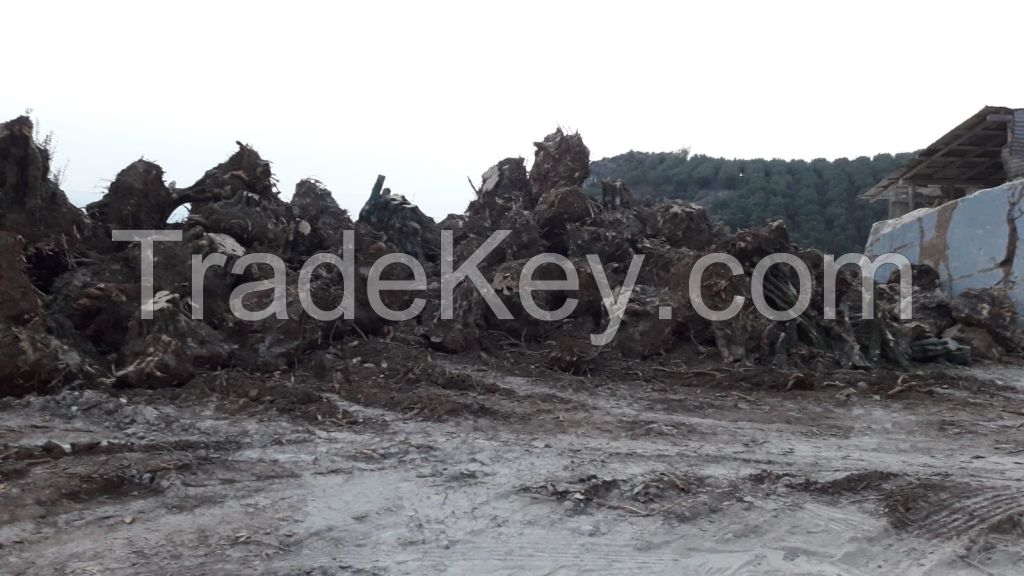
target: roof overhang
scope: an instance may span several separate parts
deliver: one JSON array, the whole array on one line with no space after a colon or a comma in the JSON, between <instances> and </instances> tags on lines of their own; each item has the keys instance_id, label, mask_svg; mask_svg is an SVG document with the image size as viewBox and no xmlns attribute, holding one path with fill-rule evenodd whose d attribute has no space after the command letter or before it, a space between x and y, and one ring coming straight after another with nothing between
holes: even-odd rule
<instances>
[{"instance_id":1,"label":"roof overhang","mask_svg":"<svg viewBox=\"0 0 1024 576\"><path fill-rule=\"evenodd\" d=\"M975 189L998 186L1007 180L1002 158L1002 150L1007 145L1008 133L1007 124L1013 117L1013 108L986 106L955 128L924 149L918 152L902 166L892 172L860 197L872 200L877 200L889 197L894 187L903 184L913 184L920 187L951 185Z\"/></svg>"}]
</instances>

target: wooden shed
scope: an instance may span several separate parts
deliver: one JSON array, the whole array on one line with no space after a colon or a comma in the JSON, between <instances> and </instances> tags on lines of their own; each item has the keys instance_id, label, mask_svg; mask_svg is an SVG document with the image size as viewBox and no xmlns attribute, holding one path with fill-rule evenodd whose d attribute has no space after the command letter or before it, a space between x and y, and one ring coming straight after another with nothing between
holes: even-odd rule
<instances>
[{"instance_id":1,"label":"wooden shed","mask_svg":"<svg viewBox=\"0 0 1024 576\"><path fill-rule=\"evenodd\" d=\"M918 152L905 164L891 173L861 196L872 201L889 200L889 218L895 218L919 208L935 206L964 196L978 190L998 186L1006 182L1024 177L1024 109L986 106L926 148Z\"/></svg>"}]
</instances>

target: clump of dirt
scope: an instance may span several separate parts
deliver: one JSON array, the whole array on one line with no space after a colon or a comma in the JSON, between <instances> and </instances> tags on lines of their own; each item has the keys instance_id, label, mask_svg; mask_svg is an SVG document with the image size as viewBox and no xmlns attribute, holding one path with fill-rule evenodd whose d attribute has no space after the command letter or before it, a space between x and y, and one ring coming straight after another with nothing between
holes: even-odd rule
<instances>
[{"instance_id":1,"label":"clump of dirt","mask_svg":"<svg viewBox=\"0 0 1024 576\"><path fill-rule=\"evenodd\" d=\"M492 394L502 396L516 396L516 391L501 386L493 382L483 380L465 372L458 372L440 366L432 361L414 367L407 371L404 377L408 380L424 384L436 386L446 390L468 392L479 394Z\"/></svg>"},{"instance_id":2,"label":"clump of dirt","mask_svg":"<svg viewBox=\"0 0 1024 576\"><path fill-rule=\"evenodd\" d=\"M3 462L1 468L6 490L0 491L0 523L15 522L29 518L58 516L68 510L100 505L104 501L123 501L152 496L164 490L167 486L159 480L159 476L176 467L189 466L192 462L165 463L140 466L120 456L112 456L86 463L74 463L54 469L34 470L45 463L36 459L12 463Z\"/></svg>"},{"instance_id":3,"label":"clump of dirt","mask_svg":"<svg viewBox=\"0 0 1024 576\"><path fill-rule=\"evenodd\" d=\"M154 485L155 475L145 472L140 474L126 471L121 473L104 474L80 479L78 484L55 495L54 499L64 499L77 503L81 503L100 498L116 498L121 499L127 496L139 496L150 491L159 491L159 487Z\"/></svg>"},{"instance_id":4,"label":"clump of dirt","mask_svg":"<svg viewBox=\"0 0 1024 576\"><path fill-rule=\"evenodd\" d=\"M336 387L338 394L345 399L362 405L394 411L413 418L436 421L457 417L496 417L501 414L498 410L469 391L464 391L459 389L449 390L437 384L466 383L462 380L442 379L438 383L422 377L414 370L394 381L388 380L383 377L373 380L357 380L339 383Z\"/></svg>"},{"instance_id":5,"label":"clump of dirt","mask_svg":"<svg viewBox=\"0 0 1024 576\"><path fill-rule=\"evenodd\" d=\"M1008 513L989 525L989 534L996 536L1007 536L1019 540L1024 540L1024 512Z\"/></svg>"},{"instance_id":6,"label":"clump of dirt","mask_svg":"<svg viewBox=\"0 0 1024 576\"><path fill-rule=\"evenodd\" d=\"M424 348L373 338L365 340L355 340L306 356L296 373L303 386L321 391L361 405L396 412L408 417L426 420L443 420L455 417L502 417L502 411L494 405L493 398L515 396L514 391L464 372L445 368Z\"/></svg>"},{"instance_id":7,"label":"clump of dirt","mask_svg":"<svg viewBox=\"0 0 1024 576\"><path fill-rule=\"evenodd\" d=\"M607 479L601 478L596 475L588 475L567 483L557 483L551 482L535 486L523 487L520 492L530 494L535 494L552 498L559 502L569 502L569 512L573 514L579 514L587 512L593 504L606 505L603 500L617 492L624 481L620 479Z\"/></svg>"},{"instance_id":8,"label":"clump of dirt","mask_svg":"<svg viewBox=\"0 0 1024 576\"><path fill-rule=\"evenodd\" d=\"M868 491L877 491L891 484L900 478L900 475L895 473L875 470L870 470L851 473L833 480L825 481L807 480L797 485L801 489L811 492L832 496L840 496Z\"/></svg>"},{"instance_id":9,"label":"clump of dirt","mask_svg":"<svg viewBox=\"0 0 1024 576\"><path fill-rule=\"evenodd\" d=\"M949 483L936 480L921 480L895 488L886 494L883 505L883 509L890 525L898 529L912 529L920 525L936 514L942 507L966 492L965 487L953 485Z\"/></svg>"},{"instance_id":10,"label":"clump of dirt","mask_svg":"<svg viewBox=\"0 0 1024 576\"><path fill-rule=\"evenodd\" d=\"M774 486L783 483L792 483L796 475L786 472L778 472L773 470L763 469L759 471L751 474L746 477L748 481L757 485L766 486Z\"/></svg>"},{"instance_id":11,"label":"clump of dirt","mask_svg":"<svg viewBox=\"0 0 1024 576\"><path fill-rule=\"evenodd\" d=\"M677 497L681 494L692 494L705 485L704 479L698 476L686 473L682 474L665 472L658 472L633 481L627 494L631 500L643 504L655 504Z\"/></svg>"},{"instance_id":12,"label":"clump of dirt","mask_svg":"<svg viewBox=\"0 0 1024 576\"><path fill-rule=\"evenodd\" d=\"M680 519L688 517L687 508L702 499L697 494L706 486L703 478L690 474L661 471L629 479L603 478L593 474L567 482L554 482L521 488L519 492L551 498L567 506L566 512L571 515L587 514L595 507L614 509L631 515L644 516L665 515Z\"/></svg>"},{"instance_id":13,"label":"clump of dirt","mask_svg":"<svg viewBox=\"0 0 1024 576\"><path fill-rule=\"evenodd\" d=\"M1024 511L1024 499L1019 489L990 487L982 488L970 484L931 479L923 479L888 490L885 494L883 509L889 524L896 529L909 532L919 537L931 539L956 539L964 537L983 539L990 536L1005 537L1018 537L1024 535L1020 529L1022 515Z\"/></svg>"},{"instance_id":14,"label":"clump of dirt","mask_svg":"<svg viewBox=\"0 0 1024 576\"><path fill-rule=\"evenodd\" d=\"M870 371L854 370L839 370L827 371L783 369L772 367L725 367L707 362L696 366L691 362L662 360L662 365L641 367L647 369L640 371L645 379L658 381L673 386L730 390L782 392L795 395L828 393L840 400L870 399L895 400L927 397L934 398L939 390L962 391L994 397L998 395L999 384L964 372L947 372L932 370L908 372L880 369ZM634 368L609 370L613 367L606 362L603 373L637 376L638 371Z\"/></svg>"},{"instance_id":15,"label":"clump of dirt","mask_svg":"<svg viewBox=\"0 0 1024 576\"><path fill-rule=\"evenodd\" d=\"M178 393L172 395L191 402L202 401L216 401L227 413L242 413L269 410L307 422L328 426L347 426L362 423L362 419L341 408L327 396L291 379L253 374L239 371L230 370L216 373L207 373L194 378Z\"/></svg>"},{"instance_id":16,"label":"clump of dirt","mask_svg":"<svg viewBox=\"0 0 1024 576\"><path fill-rule=\"evenodd\" d=\"M598 355L600 350L577 339L569 337L562 337L557 340L545 360L544 365L555 370L578 376L589 375L594 366L594 362Z\"/></svg>"},{"instance_id":17,"label":"clump of dirt","mask_svg":"<svg viewBox=\"0 0 1024 576\"><path fill-rule=\"evenodd\" d=\"M891 487L901 479L902 475L891 472L875 470L868 470L849 473L830 480L819 480L788 472L782 472L766 469L745 476L746 481L755 485L764 487L772 491L780 487L822 496L835 497L841 497L864 493L877 493Z\"/></svg>"}]
</instances>

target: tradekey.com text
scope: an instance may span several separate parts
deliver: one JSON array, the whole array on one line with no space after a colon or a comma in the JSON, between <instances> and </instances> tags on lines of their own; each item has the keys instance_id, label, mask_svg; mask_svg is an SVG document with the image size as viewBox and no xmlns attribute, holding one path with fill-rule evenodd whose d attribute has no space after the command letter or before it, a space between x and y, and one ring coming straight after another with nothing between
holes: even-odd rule
<instances>
[{"instance_id":1,"label":"tradekey.com text","mask_svg":"<svg viewBox=\"0 0 1024 576\"><path fill-rule=\"evenodd\" d=\"M297 291L304 313L321 322L355 317L355 234L351 229L343 232L343 253L317 253L304 262L298 274ZM813 286L812 273L805 262L791 253L774 253L758 261L750 277L750 294L757 311L772 321L786 321L799 317L810 305ZM287 267L279 256L268 253L233 254L230 273L242 276L248 267L263 264L274 270L272 278L242 283L234 288L229 297L230 312L244 321L259 321L273 316L287 320ZM512 232L498 229L465 261L455 266L453 232L441 230L440 318L447 321L454 317L454 288L469 280L498 319L509 320L514 318L478 267ZM849 253L838 258L825 253L823 271L824 319L836 319L836 280L839 269L847 264L860 267L863 318L874 318L874 279L879 268L888 265L898 268L900 280L900 320L912 320L912 287L911 262L899 253L882 254L872 260L863 254ZM425 309L426 299L416 297L405 310L393 310L385 305L380 294L387 291L423 292L429 288L423 265L411 255L391 252L374 261L366 274L366 291L372 311L387 321L406 321L418 316ZM517 281L523 310L539 321L558 321L571 316L579 301L568 297L557 310L545 310L537 305L533 293L547 291L570 293L579 290L579 275L573 262L562 254L544 253L527 260ZM600 347L614 340L642 267L644 255L634 255L621 286L612 287L598 255L585 256L609 318L603 332L589 335L592 343ZM727 321L739 313L747 298L735 295L728 307L713 310L702 301L701 281L707 268L725 265L734 277L745 273L738 259L725 253L710 253L697 260L690 273L686 289L695 313L710 321ZM141 319L153 319L154 281L154 242L181 242L183 235L180 230L113 230L113 241L141 243ZM781 264L793 267L799 280L797 301L787 310L772 309L765 297L764 278L771 267ZM191 316L197 320L203 319L204 281L209 268L228 266L229 254L216 253L191 255ZM314 272L321 266L335 267L343 276L343 298L334 309L321 309L313 301L311 283ZM260 310L249 310L242 305L245 295L273 289L272 304ZM564 272L564 280L542 280L533 277L538 267L554 264ZM390 265L407 267L413 279L382 280L382 272ZM671 308L660 310L660 319L671 319Z\"/></svg>"}]
</instances>

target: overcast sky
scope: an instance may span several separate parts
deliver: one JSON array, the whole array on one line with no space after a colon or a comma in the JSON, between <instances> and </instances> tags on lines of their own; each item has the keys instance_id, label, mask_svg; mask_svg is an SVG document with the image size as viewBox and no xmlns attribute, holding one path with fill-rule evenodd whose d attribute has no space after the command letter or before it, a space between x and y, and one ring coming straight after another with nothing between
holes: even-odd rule
<instances>
[{"instance_id":1,"label":"overcast sky","mask_svg":"<svg viewBox=\"0 0 1024 576\"><path fill-rule=\"evenodd\" d=\"M581 132L595 159L630 150L667 151L689 146L694 152L727 157L836 158L922 148L986 104L1024 107L1020 28L1024 21L1024 2L723 2L504 2L288 2L16 2L3 5L4 45L0 115L12 118L31 108L43 131L56 133L59 164L69 162L64 188L77 205L95 200L119 170L141 156L163 165L167 180L186 186L235 150L235 139L250 143L273 164L284 197L290 197L296 181L309 175L323 180L343 206L358 211L379 172L388 176L388 185L436 217L463 210L473 195L465 176L475 178L502 157L521 155L532 161L532 144L559 125Z\"/></svg>"}]
</instances>

